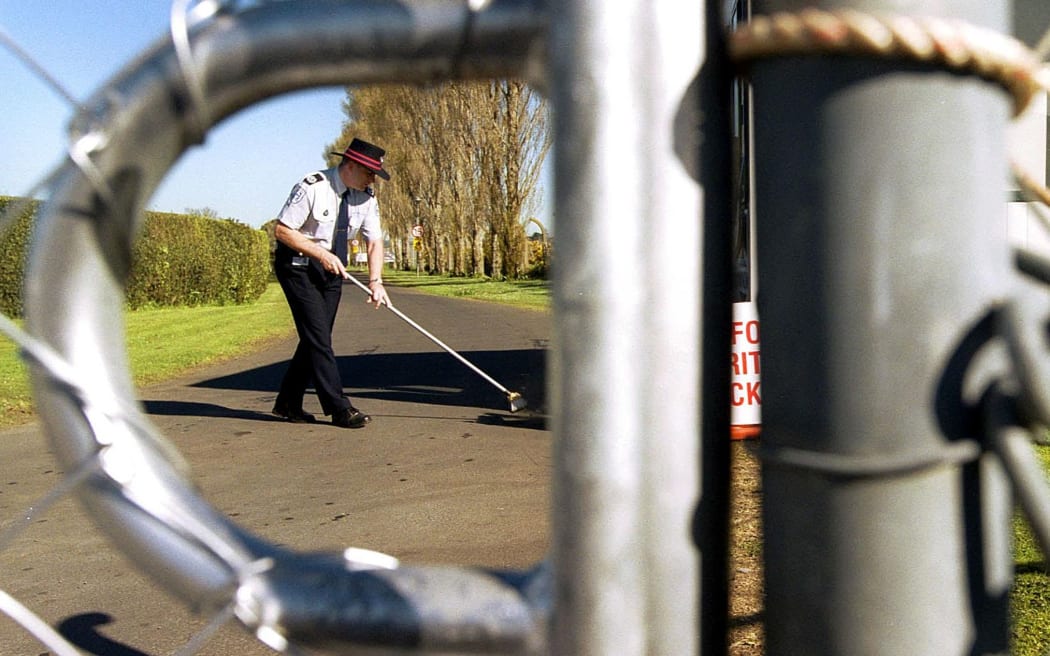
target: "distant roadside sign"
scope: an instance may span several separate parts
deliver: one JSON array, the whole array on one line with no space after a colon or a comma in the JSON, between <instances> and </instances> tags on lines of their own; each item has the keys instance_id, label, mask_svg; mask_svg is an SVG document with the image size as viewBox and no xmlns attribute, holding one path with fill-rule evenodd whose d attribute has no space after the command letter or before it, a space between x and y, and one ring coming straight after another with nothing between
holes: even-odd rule
<instances>
[{"instance_id":1,"label":"distant roadside sign","mask_svg":"<svg viewBox=\"0 0 1050 656\"><path fill-rule=\"evenodd\" d=\"M423 225L414 225L411 232L413 237L418 238L423 236Z\"/></svg>"}]
</instances>

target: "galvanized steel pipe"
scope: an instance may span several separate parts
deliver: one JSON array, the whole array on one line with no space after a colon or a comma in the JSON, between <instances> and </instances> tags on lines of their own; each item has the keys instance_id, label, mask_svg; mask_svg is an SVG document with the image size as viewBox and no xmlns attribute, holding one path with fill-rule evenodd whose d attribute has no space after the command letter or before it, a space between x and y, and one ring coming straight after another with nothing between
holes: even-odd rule
<instances>
[{"instance_id":1,"label":"galvanized steel pipe","mask_svg":"<svg viewBox=\"0 0 1050 656\"><path fill-rule=\"evenodd\" d=\"M763 473L768 654L984 654L1008 652L1006 600L1010 582L1009 552L1002 535L1008 530L1009 500L999 469L986 455L976 462L955 446L983 433L974 407L983 381L1004 364L994 358L978 362L969 348L991 339L989 323L996 301L1011 290L1010 262L1004 225L1005 127L1011 111L1009 96L992 83L902 61L804 56L763 60L753 64L757 236L761 258L758 304L762 321ZM1007 30L1009 3L959 0L952 2L825 2L820 7L945 16L1001 31ZM794 0L753 0L755 15L802 9Z\"/></svg>"},{"instance_id":2,"label":"galvanized steel pipe","mask_svg":"<svg viewBox=\"0 0 1050 656\"><path fill-rule=\"evenodd\" d=\"M558 251L554 282L555 336L551 377L556 443L554 567L556 571L553 649L557 654L685 654L699 651L701 557L690 538L700 493L700 410L725 418L728 412L728 392L701 401L701 297L705 190L701 184L701 154L702 100L715 109L724 98L701 95L718 88L703 77L707 39L712 3L609 3L596 0L576 0L552 5L551 89L555 110ZM712 307L712 318L726 318L718 328L727 337L729 297L725 276L708 281L721 296L722 311ZM728 385L728 338L714 343L723 367L713 375ZM709 130L711 152L728 143L727 131ZM714 189L715 201L728 209L727 189ZM716 553L708 564L724 579L725 569ZM724 446L728 439L727 421L719 438ZM705 164L728 165L712 156ZM718 509L718 499L709 499L711 512Z\"/></svg>"}]
</instances>

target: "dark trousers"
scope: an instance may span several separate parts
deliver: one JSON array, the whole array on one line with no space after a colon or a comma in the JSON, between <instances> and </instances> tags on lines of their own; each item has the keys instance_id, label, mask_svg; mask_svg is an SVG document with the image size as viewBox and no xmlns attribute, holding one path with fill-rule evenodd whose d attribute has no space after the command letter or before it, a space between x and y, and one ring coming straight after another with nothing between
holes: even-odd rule
<instances>
[{"instance_id":1,"label":"dark trousers","mask_svg":"<svg viewBox=\"0 0 1050 656\"><path fill-rule=\"evenodd\" d=\"M292 258L298 254L278 242L274 265L275 273L291 310L299 338L299 342L280 387L277 402L292 408L300 408L308 385L312 380L324 414L328 415L350 406L349 400L343 395L342 384L332 344L331 336L342 292L343 281L341 277L324 271L318 261L308 258L305 266L295 266Z\"/></svg>"}]
</instances>

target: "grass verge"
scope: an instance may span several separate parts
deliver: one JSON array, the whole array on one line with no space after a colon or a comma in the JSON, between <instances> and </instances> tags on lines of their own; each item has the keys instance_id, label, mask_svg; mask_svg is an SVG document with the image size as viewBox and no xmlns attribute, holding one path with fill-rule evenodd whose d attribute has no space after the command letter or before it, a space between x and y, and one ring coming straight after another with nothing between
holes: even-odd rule
<instances>
[{"instance_id":1,"label":"grass verge","mask_svg":"<svg viewBox=\"0 0 1050 656\"><path fill-rule=\"evenodd\" d=\"M1050 578L1047 573L1045 559L1027 523L1020 513L1015 513L1013 522L1015 575L1010 601L1012 612L1012 654L1019 656L1042 656L1050 651ZM1036 450L1044 470L1050 472L1050 447L1038 446Z\"/></svg>"},{"instance_id":2,"label":"grass verge","mask_svg":"<svg viewBox=\"0 0 1050 656\"><path fill-rule=\"evenodd\" d=\"M414 271L395 271L388 269L383 272L384 279L389 285L404 288L413 288L430 294L507 304L525 308L544 310L550 307L550 293L549 280L527 280L501 281L461 277L435 276L424 274L417 275Z\"/></svg>"},{"instance_id":3,"label":"grass verge","mask_svg":"<svg viewBox=\"0 0 1050 656\"><path fill-rule=\"evenodd\" d=\"M136 385L145 385L178 375L197 367L250 352L269 339L291 335L294 330L289 310L278 284L272 283L256 303L241 305L211 306L142 309L125 313L126 341L132 377ZM26 368L14 343L5 338L0 338L0 427L8 427L33 420L33 407Z\"/></svg>"}]
</instances>

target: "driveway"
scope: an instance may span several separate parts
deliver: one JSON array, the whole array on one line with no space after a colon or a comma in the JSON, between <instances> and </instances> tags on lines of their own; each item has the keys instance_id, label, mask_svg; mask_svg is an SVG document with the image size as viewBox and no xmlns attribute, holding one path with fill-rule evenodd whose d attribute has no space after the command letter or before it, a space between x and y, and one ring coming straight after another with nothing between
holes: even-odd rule
<instances>
[{"instance_id":1,"label":"driveway","mask_svg":"<svg viewBox=\"0 0 1050 656\"><path fill-rule=\"evenodd\" d=\"M272 542L302 550L340 550L349 546L379 550L411 563L449 563L520 569L543 559L549 538L550 436L545 422L544 373L550 325L549 314L392 289L393 301L403 311L507 387L524 394L532 410L511 414L503 394L385 309L373 310L354 287L347 285L334 339L345 388L357 405L374 419L362 430L337 429L326 423L293 426L268 414L281 376L296 341L280 340L247 357L204 368L182 378L140 390L145 412L186 458L206 499L242 526ZM71 639L85 655L132 656L171 654L207 622L183 607L131 566L94 527L75 500L68 497L39 517L0 553L0 586ZM0 521L4 527L28 512L61 476L36 424L0 432ZM234 623L223 628L200 653L212 656L273 654ZM44 654L46 650L14 623L0 615L0 654ZM320 414L315 397L308 395L306 410Z\"/></svg>"}]
</instances>

